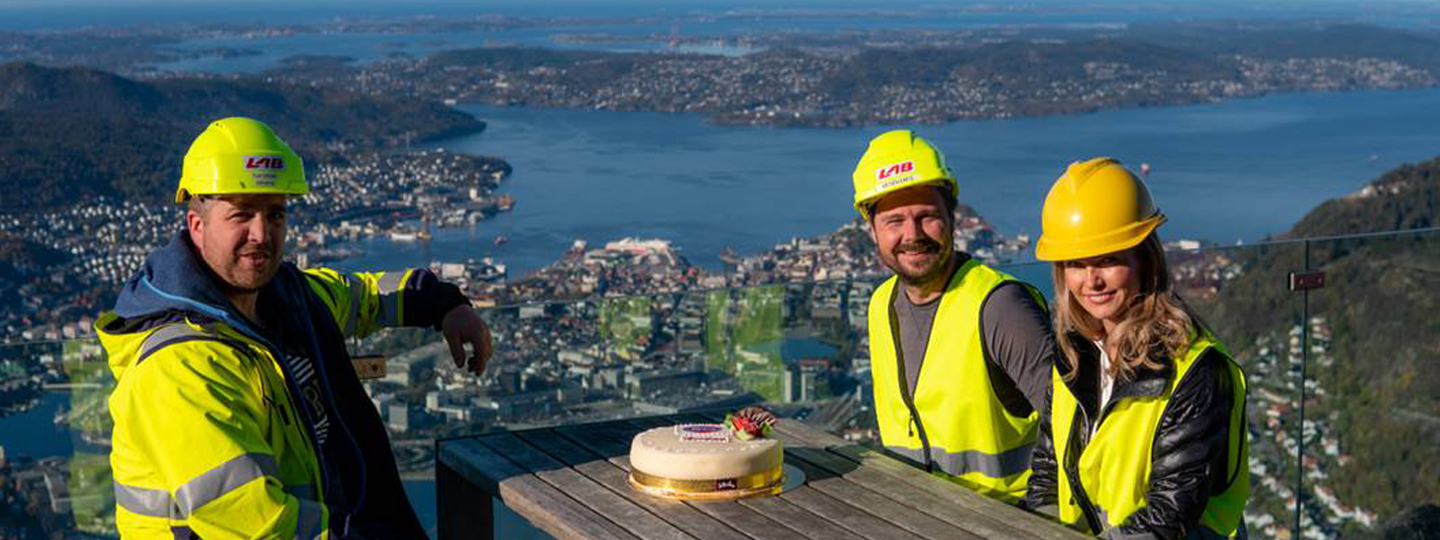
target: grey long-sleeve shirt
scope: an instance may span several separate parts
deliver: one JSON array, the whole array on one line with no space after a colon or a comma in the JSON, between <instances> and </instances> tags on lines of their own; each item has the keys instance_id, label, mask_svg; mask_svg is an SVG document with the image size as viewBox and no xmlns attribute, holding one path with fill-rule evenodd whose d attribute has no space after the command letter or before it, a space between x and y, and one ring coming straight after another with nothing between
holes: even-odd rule
<instances>
[{"instance_id":1,"label":"grey long-sleeve shirt","mask_svg":"<svg viewBox=\"0 0 1440 540\"><path fill-rule=\"evenodd\" d=\"M1020 283L1010 282L998 286L983 303L981 316L983 349L988 352L986 360L991 380L1000 401L1011 415L1024 416L1044 405L1051 378L1051 370L1057 350L1048 314ZM894 295L894 306L898 321L898 330L905 366L906 380L913 395L939 304L939 298L920 305L913 304L902 289Z\"/></svg>"}]
</instances>

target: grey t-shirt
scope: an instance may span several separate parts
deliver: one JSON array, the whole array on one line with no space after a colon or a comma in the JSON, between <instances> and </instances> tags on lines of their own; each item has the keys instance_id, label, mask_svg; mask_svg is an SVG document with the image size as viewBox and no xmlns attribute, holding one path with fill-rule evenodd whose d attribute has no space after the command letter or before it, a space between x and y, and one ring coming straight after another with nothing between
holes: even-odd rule
<instances>
[{"instance_id":1,"label":"grey t-shirt","mask_svg":"<svg viewBox=\"0 0 1440 540\"><path fill-rule=\"evenodd\" d=\"M913 397L935 317L940 303L941 296L937 295L935 299L922 304L913 304L902 285L895 290L893 305L898 323L899 343L904 363L905 378L909 391Z\"/></svg>"},{"instance_id":2,"label":"grey t-shirt","mask_svg":"<svg viewBox=\"0 0 1440 540\"><path fill-rule=\"evenodd\" d=\"M1051 379L1050 371L1057 351L1053 333L1047 313L1021 283L1009 282L997 287L984 302L981 315L982 343L992 384L1000 401L1012 415L1027 416L1031 411L1045 406L1045 398ZM893 305L896 314L900 349L904 362L904 371L910 394L914 395L929 338L934 329L933 325L940 301L939 297L922 305L913 304L902 288L896 288Z\"/></svg>"}]
</instances>

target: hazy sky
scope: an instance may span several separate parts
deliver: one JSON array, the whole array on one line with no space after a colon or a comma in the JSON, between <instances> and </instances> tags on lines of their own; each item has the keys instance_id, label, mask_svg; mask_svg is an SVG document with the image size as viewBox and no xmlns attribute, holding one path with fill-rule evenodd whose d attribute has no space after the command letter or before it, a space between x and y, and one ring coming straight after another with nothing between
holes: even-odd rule
<instances>
[{"instance_id":1,"label":"hazy sky","mask_svg":"<svg viewBox=\"0 0 1440 540\"><path fill-rule=\"evenodd\" d=\"M896 4L883 0L784 0L780 1L742 0L732 1L618 0L528 0L522 4L540 4L556 6L609 6L662 5L675 9L743 5L757 7L813 6L822 5L870 6L880 8L895 8ZM198 2L190 0L0 0L0 9L73 6L124 8L145 7L156 8L179 7L186 9L227 9L270 6L295 7L297 3L278 0L252 0L245 2L219 1ZM1174 5L1213 5L1226 3L1240 5L1271 5L1292 7L1308 4L1332 6L1337 5L1372 5L1395 4L1412 5L1431 4L1440 7L1440 0L1386 0L1380 1L1338 0L1134 0L1129 2L1109 0L1076 2L1071 0L1027 0L1016 4L1047 5L1071 4L1107 6L1167 4ZM303 3L302 9L384 6L387 11L401 11L404 4L419 9L438 6L452 7L470 7L478 10L514 7L517 2L504 0L426 0L398 4L392 0L312 0ZM972 2L936 2L922 3L936 6L990 3L978 1Z\"/></svg>"},{"instance_id":2,"label":"hazy sky","mask_svg":"<svg viewBox=\"0 0 1440 540\"><path fill-rule=\"evenodd\" d=\"M114 25L236 22L241 23L269 22L279 24L324 22L341 16L364 17L411 15L456 15L503 14L525 16L570 16L633 15L638 13L681 14L692 12L710 12L739 7L761 8L860 7L892 10L905 7L951 7L983 3L996 6L1092 7L1097 14L1143 11L1153 13L1174 9L1178 18L1244 18L1248 16L1292 16L1367 17L1377 13L1407 19L1420 14L1424 20L1433 20L1440 11L1440 0L1127 0L1025 0L1021 2L920 0L920 3L898 4L888 0L421 0L401 3L393 0L317 0L300 2L277 0L214 0L199 2L192 0L0 0L0 29L17 31L71 28L95 24Z\"/></svg>"}]
</instances>

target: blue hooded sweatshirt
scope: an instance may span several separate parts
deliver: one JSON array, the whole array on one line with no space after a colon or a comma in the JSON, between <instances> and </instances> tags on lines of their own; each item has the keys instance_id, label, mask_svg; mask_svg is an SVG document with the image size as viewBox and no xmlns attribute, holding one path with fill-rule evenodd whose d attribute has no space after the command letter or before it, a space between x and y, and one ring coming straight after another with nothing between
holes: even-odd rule
<instances>
[{"instance_id":1,"label":"blue hooded sweatshirt","mask_svg":"<svg viewBox=\"0 0 1440 540\"><path fill-rule=\"evenodd\" d=\"M425 538L424 531L410 505L398 475L388 436L381 420L352 367L341 330L309 281L315 278L284 262L273 279L258 292L257 312L265 327L252 324L230 303L216 283L219 278L200 260L187 232L182 230L170 243L150 255L141 270L124 285L113 310L119 317L102 330L112 334L137 332L185 319L221 322L267 346L280 361L292 403L309 405L298 408L321 466L325 484L325 504L331 509L331 538ZM468 302L456 286L441 282L424 269L413 272L406 287L407 321L418 326L434 326L449 308ZM311 397L296 384L302 379Z\"/></svg>"}]
</instances>

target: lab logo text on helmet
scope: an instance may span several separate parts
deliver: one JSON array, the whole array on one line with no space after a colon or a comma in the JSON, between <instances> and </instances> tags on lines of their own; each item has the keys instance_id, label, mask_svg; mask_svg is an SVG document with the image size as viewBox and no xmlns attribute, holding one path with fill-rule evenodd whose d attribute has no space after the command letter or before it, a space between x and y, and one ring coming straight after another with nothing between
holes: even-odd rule
<instances>
[{"instance_id":1,"label":"lab logo text on helmet","mask_svg":"<svg viewBox=\"0 0 1440 540\"><path fill-rule=\"evenodd\" d=\"M914 171L914 161L907 161L877 168L877 180L884 180L893 176L909 173Z\"/></svg>"},{"instance_id":2,"label":"lab logo text on helmet","mask_svg":"<svg viewBox=\"0 0 1440 540\"><path fill-rule=\"evenodd\" d=\"M280 156L245 156L245 169L285 169L284 158Z\"/></svg>"}]
</instances>

